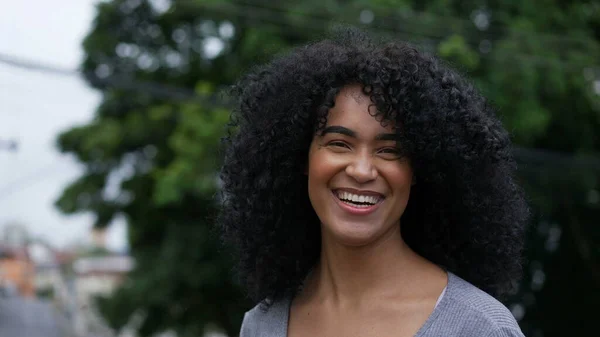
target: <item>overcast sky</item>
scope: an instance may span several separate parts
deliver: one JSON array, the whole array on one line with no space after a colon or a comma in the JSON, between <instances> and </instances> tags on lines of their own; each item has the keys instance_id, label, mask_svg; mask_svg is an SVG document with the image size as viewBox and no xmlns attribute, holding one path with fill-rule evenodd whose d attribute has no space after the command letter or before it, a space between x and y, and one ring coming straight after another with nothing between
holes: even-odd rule
<instances>
[{"instance_id":1,"label":"overcast sky","mask_svg":"<svg viewBox=\"0 0 600 337\"><path fill-rule=\"evenodd\" d=\"M75 242L90 242L89 232L93 218L89 215L63 216L52 206L65 186L80 175L82 169L71 157L62 155L57 150L55 145L57 134L73 126L85 123L91 119L100 99L100 95L91 89L79 78L51 75L14 68L0 63L0 142L15 138L19 144L18 152L11 152L0 148L0 229L8 223L15 222L24 224L31 235L45 239L59 248ZM83 56L81 41L90 28L94 15L96 0L64 0L58 1L36 0L20 0L16 1L4 1L0 9L0 54L7 54L42 63L73 69L78 66ZM126 232L124 223L119 222L111 226L108 235L109 248L121 250L126 247Z\"/></svg>"}]
</instances>

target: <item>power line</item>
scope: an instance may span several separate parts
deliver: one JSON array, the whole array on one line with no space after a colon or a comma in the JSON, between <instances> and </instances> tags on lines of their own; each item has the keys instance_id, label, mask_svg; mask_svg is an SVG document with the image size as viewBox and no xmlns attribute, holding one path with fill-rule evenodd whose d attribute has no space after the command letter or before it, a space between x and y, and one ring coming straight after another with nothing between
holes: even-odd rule
<instances>
[{"instance_id":1,"label":"power line","mask_svg":"<svg viewBox=\"0 0 600 337\"><path fill-rule=\"evenodd\" d=\"M81 72L75 69L69 69L53 65L46 64L36 61L28 60L0 52L0 63L19 68L31 71L35 71L47 74L72 77L77 76L86 76L91 82L101 86L113 87L119 89L132 90L150 94L157 97L179 101L185 101L198 102L211 107L228 108L227 102L215 95L207 96L201 96L192 90L180 87L167 85L158 82L133 80L129 77L114 75L107 77L100 77L95 74L90 72L86 73ZM555 152L542 150L521 148L517 147L514 153L516 158L529 164L541 164L550 162L557 164L573 166L573 165L591 168L600 170L600 160L595 156L588 156L583 158ZM10 186L0 190L0 197L3 192ZM17 146L10 143L11 148Z\"/></svg>"},{"instance_id":2,"label":"power line","mask_svg":"<svg viewBox=\"0 0 600 337\"><path fill-rule=\"evenodd\" d=\"M273 8L245 5L242 6L222 3L216 4L193 3L188 5L198 8L202 8L227 14L237 15L247 19L254 19L263 23L271 24L295 29L284 33L305 38L312 38L315 36L308 31L323 33L322 26L341 24L343 25L348 24L354 25L357 23L333 19L323 18L299 12L317 25L307 21L291 22L282 15L288 12L274 12ZM593 64L582 65L581 63L569 62L562 59L549 59L541 57L537 55L528 54L521 51L508 55L498 55L491 53L479 53L480 57L485 58L495 58L499 60L511 61L517 59L531 63L541 65L553 65L560 64L563 68L580 69L587 67L600 67L599 65ZM390 28L389 24L383 24L376 26L363 25L364 27L375 33L386 34L392 34L412 42L423 45L423 41L415 40L416 37L437 43L444 42L448 35L446 34L436 34L406 30L404 26L396 25ZM485 40L472 41L463 36L466 44L479 51L481 41Z\"/></svg>"},{"instance_id":3,"label":"power line","mask_svg":"<svg viewBox=\"0 0 600 337\"><path fill-rule=\"evenodd\" d=\"M69 69L53 65L46 64L36 61L25 59L0 52L0 62L10 66L32 71L59 76L76 77L82 76L88 79L89 82L100 87L110 87L119 89L136 91L156 97L170 100L195 102L211 106L225 103L215 95L207 96L202 96L198 94L193 90L177 86L168 85L151 81L143 81L132 79L131 76L117 75L112 75L105 77L101 77L92 72L83 72L73 69Z\"/></svg>"},{"instance_id":4,"label":"power line","mask_svg":"<svg viewBox=\"0 0 600 337\"><path fill-rule=\"evenodd\" d=\"M167 86L156 82L144 82L129 80L124 80L120 77L104 79L95 77L103 84L121 89L134 90L140 90L147 93L151 93L163 98L172 99L179 101L197 101L215 107L226 107L223 100L219 100L214 96L207 98L198 95L191 90L178 87ZM573 168L584 168L600 171L600 157L593 155L577 156L544 150L515 147L513 154L518 161L527 165L546 165L550 164L562 167ZM28 61L12 56L0 53L0 62L15 67L31 71L37 71L42 73L63 76L79 76L83 74L76 70L62 68L33 61ZM37 172L24 178L0 187L0 200L9 196L17 190L30 186L58 172L58 167L43 167Z\"/></svg>"},{"instance_id":5,"label":"power line","mask_svg":"<svg viewBox=\"0 0 600 337\"><path fill-rule=\"evenodd\" d=\"M198 101L211 107L224 108L228 108L228 102L219 98L215 95L207 96L200 96L192 90L180 87L170 86L155 82L145 81L137 81L129 79L125 79L121 76L114 76L107 78L100 78L94 75L94 78L106 85L120 89L137 90L170 99L174 99L178 101ZM540 162L546 162L548 161L580 164L600 169L600 162L594 156L580 157L574 157L570 155L549 151L528 149L516 147L515 150L515 156L531 163L542 161ZM63 68L34 61L30 61L6 54L0 53L0 63L4 63L22 69L63 76L81 76L80 72L76 70ZM0 139L0 146L2 142Z\"/></svg>"},{"instance_id":6,"label":"power line","mask_svg":"<svg viewBox=\"0 0 600 337\"><path fill-rule=\"evenodd\" d=\"M154 82L124 81L118 77L112 80L98 79L104 83L120 89L139 90L146 92L150 91L158 95L177 100L197 100L203 103L207 103L206 97L200 96L193 91L179 87L173 87ZM600 170L600 159L594 156L589 156L577 157L567 154L562 154L557 152L542 150L516 147L514 152L516 157L524 161L531 163L542 163L546 162L561 163L569 163L577 165L595 168ZM43 65L37 62L31 61L27 61L0 53L0 61L10 65L28 70L32 70L64 76L78 76L81 74L76 70L72 70L49 65ZM219 100L213 96L213 101L208 103L213 107L227 108L223 100ZM16 141L12 141L16 143L8 142L9 146L17 147Z\"/></svg>"},{"instance_id":7,"label":"power line","mask_svg":"<svg viewBox=\"0 0 600 337\"><path fill-rule=\"evenodd\" d=\"M53 175L64 171L60 166L63 162L56 162L53 164L51 164L35 171L35 172L24 177L13 181L0 187L0 200L9 196L16 192L18 190L28 187L44 180Z\"/></svg>"},{"instance_id":8,"label":"power line","mask_svg":"<svg viewBox=\"0 0 600 337\"><path fill-rule=\"evenodd\" d=\"M12 152L17 152L18 150L18 145L19 145L17 141L13 139L6 140L0 139L0 150L6 150Z\"/></svg>"},{"instance_id":9,"label":"power line","mask_svg":"<svg viewBox=\"0 0 600 337\"><path fill-rule=\"evenodd\" d=\"M30 70L38 71L44 73L50 73L54 75L67 76L71 76L76 75L79 73L75 70L60 67L55 65L49 65L45 64L35 61L27 61L15 56L3 53L0 52L0 62L13 67L22 68Z\"/></svg>"},{"instance_id":10,"label":"power line","mask_svg":"<svg viewBox=\"0 0 600 337\"><path fill-rule=\"evenodd\" d=\"M562 35L538 31L525 31L517 27L509 27L503 26L501 27L494 27L498 32L487 30L477 29L477 33L490 36L493 39L497 39L498 37L512 33L523 36L529 36L536 39L560 42L563 43L575 43L580 44L585 47L584 41L572 37L568 35ZM476 24L471 20L449 15L439 15L428 12L394 8L377 4L370 4L370 7L364 7L363 10L379 10L394 14L417 17L429 19L432 21L441 22L457 23L465 27L472 27ZM321 20L332 20L324 16L318 16L313 13L309 13L287 7L282 7L276 2L268 2L267 6L264 1L262 5L243 1L238 1L234 6L239 6L240 4L246 8L260 8L280 13L289 13ZM450 31L456 27L452 25L446 25L434 24L434 26L441 28L445 31ZM199 6L211 6L210 4L206 5L195 2L196 3L185 3L186 5ZM415 34L420 33L403 30L405 32ZM444 37L447 35L438 35L438 37ZM392 29L398 29L394 27L386 27ZM486 8L480 8L485 12Z\"/></svg>"},{"instance_id":11,"label":"power line","mask_svg":"<svg viewBox=\"0 0 600 337\"><path fill-rule=\"evenodd\" d=\"M542 165L553 170L560 169L562 173L564 169L585 169L600 172L600 156L590 154L584 155L575 155L546 150L515 147L513 151L515 158L520 164L524 164L528 166ZM59 168L60 162L43 168L29 175L0 187L0 200L9 196L18 190L25 188L40 182L63 170ZM528 167L521 167L518 169L527 171ZM535 168L535 172L539 172L539 168Z\"/></svg>"},{"instance_id":12,"label":"power line","mask_svg":"<svg viewBox=\"0 0 600 337\"><path fill-rule=\"evenodd\" d=\"M134 80L129 76L116 75L101 77L92 72L85 73L72 69L63 68L32 61L27 61L11 55L0 53L0 62L17 67L64 76L78 76L82 75L92 83L101 86L108 86L120 89L135 90L148 93L160 98L195 101L207 104L207 97L202 97L190 89L149 81ZM247 5L247 8L242 8L238 5L234 6L217 6L208 4L193 3L194 7L220 11L229 13L233 10L238 15L248 18L254 18L257 12L267 10L267 21L263 15L262 20L271 23L297 28L298 23L294 24L287 21L280 15L273 15L273 8ZM534 55L520 53L511 55L510 58L517 58L538 64L553 64L557 61L566 66L572 66L580 69L585 67L579 64L570 65L561 60L550 60ZM402 29L389 29L384 27L383 31L396 33L407 37L414 36L419 36L441 42L440 37L411 32L402 31ZM330 24L335 22L328 19L302 13L311 19ZM321 31L321 29L305 22L301 26L308 29ZM302 31L294 31L295 35L307 37L306 29ZM370 28L381 32L382 28ZM211 103L214 104L214 97L210 97ZM471 45L477 49L479 45Z\"/></svg>"},{"instance_id":13,"label":"power line","mask_svg":"<svg viewBox=\"0 0 600 337\"><path fill-rule=\"evenodd\" d=\"M528 165L539 165L537 166L552 164L554 168L582 168L594 170L600 172L600 156L596 154L579 154L563 153L555 151L517 147L513 147L513 154L518 162Z\"/></svg>"},{"instance_id":14,"label":"power line","mask_svg":"<svg viewBox=\"0 0 600 337\"><path fill-rule=\"evenodd\" d=\"M190 100L207 104L207 97L202 97L192 90L185 88L149 81L134 80L130 76L116 75L101 77L92 72L81 72L77 70L64 68L53 65L44 64L39 62L25 60L8 54L0 53L0 62L13 66L41 72L64 76L84 76L93 84L112 87L120 89L141 91L162 98L180 100ZM274 23L280 25L285 25L296 29L299 25L305 28L321 31L321 29L305 22L301 24L290 22L280 15L282 11L290 12L287 8L251 5L243 2L232 6L195 3L185 3L196 8L201 8L226 12L234 12L242 17L253 18L258 14L267 13L266 17L262 14L262 20L268 23ZM422 32L412 32L406 31L399 27L390 28L385 26L381 28L370 28L373 30L397 33L407 37L414 36L420 36L440 42L440 36L423 34ZM538 56L520 53L510 56L539 64L547 64L556 62L558 60L548 60ZM302 15L312 20L316 20L322 23L336 23L336 21L297 11L291 12ZM306 31L294 31L298 35L307 36ZM436 16L428 13L413 12L417 15ZM471 22L465 19L453 18L454 21ZM208 100L214 104L215 98L211 96ZM576 68L584 68L579 63ZM564 61L558 61L564 64Z\"/></svg>"}]
</instances>

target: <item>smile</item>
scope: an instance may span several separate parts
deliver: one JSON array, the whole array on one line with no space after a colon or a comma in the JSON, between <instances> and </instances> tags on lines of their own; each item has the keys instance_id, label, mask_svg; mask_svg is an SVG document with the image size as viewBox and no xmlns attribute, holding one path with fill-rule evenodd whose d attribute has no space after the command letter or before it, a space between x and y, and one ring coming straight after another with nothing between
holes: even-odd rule
<instances>
[{"instance_id":1,"label":"smile","mask_svg":"<svg viewBox=\"0 0 600 337\"><path fill-rule=\"evenodd\" d=\"M332 191L339 206L347 212L357 215L365 215L375 211L385 198L383 195L375 192L365 192L343 189L338 189Z\"/></svg>"}]
</instances>

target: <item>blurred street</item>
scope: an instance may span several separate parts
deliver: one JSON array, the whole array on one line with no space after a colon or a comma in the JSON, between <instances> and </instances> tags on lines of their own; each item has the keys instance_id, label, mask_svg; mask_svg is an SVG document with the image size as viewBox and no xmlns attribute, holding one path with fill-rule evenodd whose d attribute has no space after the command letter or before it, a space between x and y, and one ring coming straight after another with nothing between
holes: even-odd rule
<instances>
[{"instance_id":1,"label":"blurred street","mask_svg":"<svg viewBox=\"0 0 600 337\"><path fill-rule=\"evenodd\" d=\"M32 238L24 227L18 224L4 226L0 236L0 337L113 337L117 335L104 321L97 312L95 297L108 295L118 286L126 273L132 268L133 262L128 256L111 253L104 248L104 238L102 232L96 232L94 247L65 250L58 250L43 241ZM125 331L117 336L128 336Z\"/></svg>"},{"instance_id":2,"label":"blurred street","mask_svg":"<svg viewBox=\"0 0 600 337\"><path fill-rule=\"evenodd\" d=\"M5 337L64 337L69 336L66 323L66 318L61 319L56 309L51 302L42 300L27 299L16 297L10 298L0 298L0 336Z\"/></svg>"}]
</instances>

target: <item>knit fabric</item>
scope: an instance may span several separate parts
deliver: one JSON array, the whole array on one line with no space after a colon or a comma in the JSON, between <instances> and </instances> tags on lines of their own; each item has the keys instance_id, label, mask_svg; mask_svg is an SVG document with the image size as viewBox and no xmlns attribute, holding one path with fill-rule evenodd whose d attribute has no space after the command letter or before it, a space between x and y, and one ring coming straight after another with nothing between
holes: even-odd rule
<instances>
[{"instance_id":1,"label":"knit fabric","mask_svg":"<svg viewBox=\"0 0 600 337\"><path fill-rule=\"evenodd\" d=\"M448 283L443 296L429 317L414 337L524 337L515 319L507 308L497 300L461 278L448 272ZM287 299L273 303L265 312L258 305L245 314L240 333L240 337L287 337L287 329L291 299Z\"/></svg>"}]
</instances>

